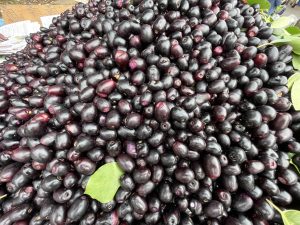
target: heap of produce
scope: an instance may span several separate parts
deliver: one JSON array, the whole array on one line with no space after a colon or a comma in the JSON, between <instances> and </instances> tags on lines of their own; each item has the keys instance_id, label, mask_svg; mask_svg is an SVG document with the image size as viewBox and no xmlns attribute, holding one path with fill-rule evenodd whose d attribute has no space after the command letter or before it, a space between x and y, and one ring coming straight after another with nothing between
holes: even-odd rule
<instances>
[{"instance_id":1,"label":"heap of produce","mask_svg":"<svg viewBox=\"0 0 300 225\"><path fill-rule=\"evenodd\" d=\"M288 78L295 73L291 62L293 47L287 44L279 46L267 44L276 39L270 26L262 18L259 5L249 5L239 0L91 0L88 4L79 3L53 20L53 25L27 37L28 46L22 51L9 56L0 66L0 225L275 225L290 224L279 209L299 209L300 191L299 172L296 167L300 165L300 113L294 110L287 84ZM292 218L297 220L297 210Z\"/></svg>"}]
</instances>

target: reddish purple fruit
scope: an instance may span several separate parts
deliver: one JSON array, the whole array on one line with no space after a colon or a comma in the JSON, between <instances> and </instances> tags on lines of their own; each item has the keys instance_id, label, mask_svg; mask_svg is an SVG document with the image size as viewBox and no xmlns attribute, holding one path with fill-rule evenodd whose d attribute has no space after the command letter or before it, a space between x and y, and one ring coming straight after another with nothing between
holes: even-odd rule
<instances>
[{"instance_id":1,"label":"reddish purple fruit","mask_svg":"<svg viewBox=\"0 0 300 225\"><path fill-rule=\"evenodd\" d=\"M116 82L110 79L106 80L104 80L98 84L96 91L97 94L101 97L106 98L116 87Z\"/></svg>"},{"instance_id":2,"label":"reddish purple fruit","mask_svg":"<svg viewBox=\"0 0 300 225\"><path fill-rule=\"evenodd\" d=\"M125 68L128 64L129 60L129 57L127 52L121 50L117 50L115 53L114 59L115 57L115 63L116 61L117 65L121 67L121 68Z\"/></svg>"},{"instance_id":3,"label":"reddish purple fruit","mask_svg":"<svg viewBox=\"0 0 300 225\"><path fill-rule=\"evenodd\" d=\"M260 68L266 66L268 60L268 56L267 58L266 54L262 53L260 53L256 55L254 59L254 62L256 66Z\"/></svg>"}]
</instances>

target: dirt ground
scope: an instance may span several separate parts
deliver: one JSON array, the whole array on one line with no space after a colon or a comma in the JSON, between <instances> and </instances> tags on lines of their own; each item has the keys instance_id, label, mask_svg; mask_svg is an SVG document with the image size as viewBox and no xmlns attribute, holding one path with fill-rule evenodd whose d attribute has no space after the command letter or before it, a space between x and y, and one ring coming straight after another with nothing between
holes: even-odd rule
<instances>
[{"instance_id":1,"label":"dirt ground","mask_svg":"<svg viewBox=\"0 0 300 225\"><path fill-rule=\"evenodd\" d=\"M0 4L52 4L56 5L67 4L73 4L76 2L73 0L0 0Z\"/></svg>"},{"instance_id":2,"label":"dirt ground","mask_svg":"<svg viewBox=\"0 0 300 225\"><path fill-rule=\"evenodd\" d=\"M0 18L2 17L7 24L10 23L26 20L36 21L40 21L41 16L53 15L57 15L63 12L68 9L69 9L79 1L86 1L84 0L0 0Z\"/></svg>"}]
</instances>

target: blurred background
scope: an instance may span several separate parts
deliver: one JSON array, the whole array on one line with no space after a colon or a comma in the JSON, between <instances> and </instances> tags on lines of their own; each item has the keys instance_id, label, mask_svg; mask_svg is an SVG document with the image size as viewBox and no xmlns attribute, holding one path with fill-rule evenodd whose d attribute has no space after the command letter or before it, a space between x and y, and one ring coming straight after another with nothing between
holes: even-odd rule
<instances>
[{"instance_id":1,"label":"blurred background","mask_svg":"<svg viewBox=\"0 0 300 225\"><path fill-rule=\"evenodd\" d=\"M0 12L5 23L7 24L19 21L27 20L36 21L40 22L40 17L42 16L59 14L67 9L69 9L77 2L73 0L0 0Z\"/></svg>"},{"instance_id":2,"label":"blurred background","mask_svg":"<svg viewBox=\"0 0 300 225\"><path fill-rule=\"evenodd\" d=\"M53 17L58 15L68 9L70 9L79 1L87 4L88 0L0 0L0 62L4 60L6 55L22 50L26 45L25 37L40 30L40 26L47 27L50 25ZM270 2L271 6L269 14L276 15L275 11L280 14L287 16L293 15L293 25L300 27L300 0L267 0ZM276 9L279 9L282 5L287 9L277 12ZM292 5L296 7L291 7Z\"/></svg>"},{"instance_id":3,"label":"blurred background","mask_svg":"<svg viewBox=\"0 0 300 225\"><path fill-rule=\"evenodd\" d=\"M6 24L19 21L26 20L36 21L40 22L39 20L41 16L50 15L54 15L59 14L67 9L70 9L77 1L86 2L89 0L0 0L0 14L2 14L2 17ZM287 4L288 5L284 15L289 15L294 14L300 18L300 7L299 5L293 8ZM269 0L272 5L276 5L280 4L281 0ZM296 0L290 0L293 1L298 1Z\"/></svg>"}]
</instances>

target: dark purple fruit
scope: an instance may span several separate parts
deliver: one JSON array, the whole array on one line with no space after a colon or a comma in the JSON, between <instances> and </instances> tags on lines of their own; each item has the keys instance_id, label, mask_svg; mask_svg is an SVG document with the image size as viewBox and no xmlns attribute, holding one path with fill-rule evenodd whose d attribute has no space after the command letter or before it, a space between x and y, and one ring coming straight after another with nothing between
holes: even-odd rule
<instances>
[{"instance_id":1,"label":"dark purple fruit","mask_svg":"<svg viewBox=\"0 0 300 225\"><path fill-rule=\"evenodd\" d=\"M212 155L207 155L204 159L204 168L206 175L212 179L217 179L221 174L221 167L220 162L218 158Z\"/></svg>"},{"instance_id":2,"label":"dark purple fruit","mask_svg":"<svg viewBox=\"0 0 300 225\"><path fill-rule=\"evenodd\" d=\"M245 212L251 209L253 205L253 201L251 197L250 197L246 194L238 194L238 195L234 197L232 205L233 209L238 212Z\"/></svg>"},{"instance_id":3,"label":"dark purple fruit","mask_svg":"<svg viewBox=\"0 0 300 225\"><path fill-rule=\"evenodd\" d=\"M116 87L116 83L112 80L103 80L103 81L99 83L97 87L96 92L99 96L104 98L108 96L115 88Z\"/></svg>"},{"instance_id":4,"label":"dark purple fruit","mask_svg":"<svg viewBox=\"0 0 300 225\"><path fill-rule=\"evenodd\" d=\"M49 28L44 28L26 38L26 47L21 51L7 56L0 66L0 196L1 208L0 225L129 225L133 224L150 225L194 225L198 224L219 225L252 225L283 224L282 219L267 202L267 197L280 207L297 209L295 202L300 198L300 186L297 172L292 163L299 167L300 114L293 109L287 85L289 77L293 74L292 58L293 46L286 44L278 47L267 44L276 39L269 24L265 22L258 3L251 5L235 0L161 0L107 1L91 0L87 3L79 3L69 10L54 18ZM116 161L124 173L120 178L120 186L112 200L104 204L84 194L89 180L98 167Z\"/></svg>"},{"instance_id":5,"label":"dark purple fruit","mask_svg":"<svg viewBox=\"0 0 300 225\"><path fill-rule=\"evenodd\" d=\"M203 210L205 215L210 218L217 218L223 214L224 208L222 204L219 201L213 200L211 201L205 206Z\"/></svg>"},{"instance_id":6,"label":"dark purple fruit","mask_svg":"<svg viewBox=\"0 0 300 225\"><path fill-rule=\"evenodd\" d=\"M220 66L224 71L231 71L240 64L240 59L239 59L235 57L231 57L229 58L225 58L225 59L221 61Z\"/></svg>"},{"instance_id":7,"label":"dark purple fruit","mask_svg":"<svg viewBox=\"0 0 300 225\"><path fill-rule=\"evenodd\" d=\"M86 196L82 196L82 197L77 198L72 204L70 207L67 212L67 222L75 222L80 220L86 212L88 208L89 202L88 198Z\"/></svg>"},{"instance_id":8,"label":"dark purple fruit","mask_svg":"<svg viewBox=\"0 0 300 225\"><path fill-rule=\"evenodd\" d=\"M183 183L188 183L192 181L195 177L195 175L193 171L191 169L187 168L180 168L175 171L175 176L177 180Z\"/></svg>"},{"instance_id":9,"label":"dark purple fruit","mask_svg":"<svg viewBox=\"0 0 300 225\"><path fill-rule=\"evenodd\" d=\"M146 212L148 208L146 201L144 199L137 195L135 195L130 198L130 203L134 211L138 213L142 214Z\"/></svg>"}]
</instances>

